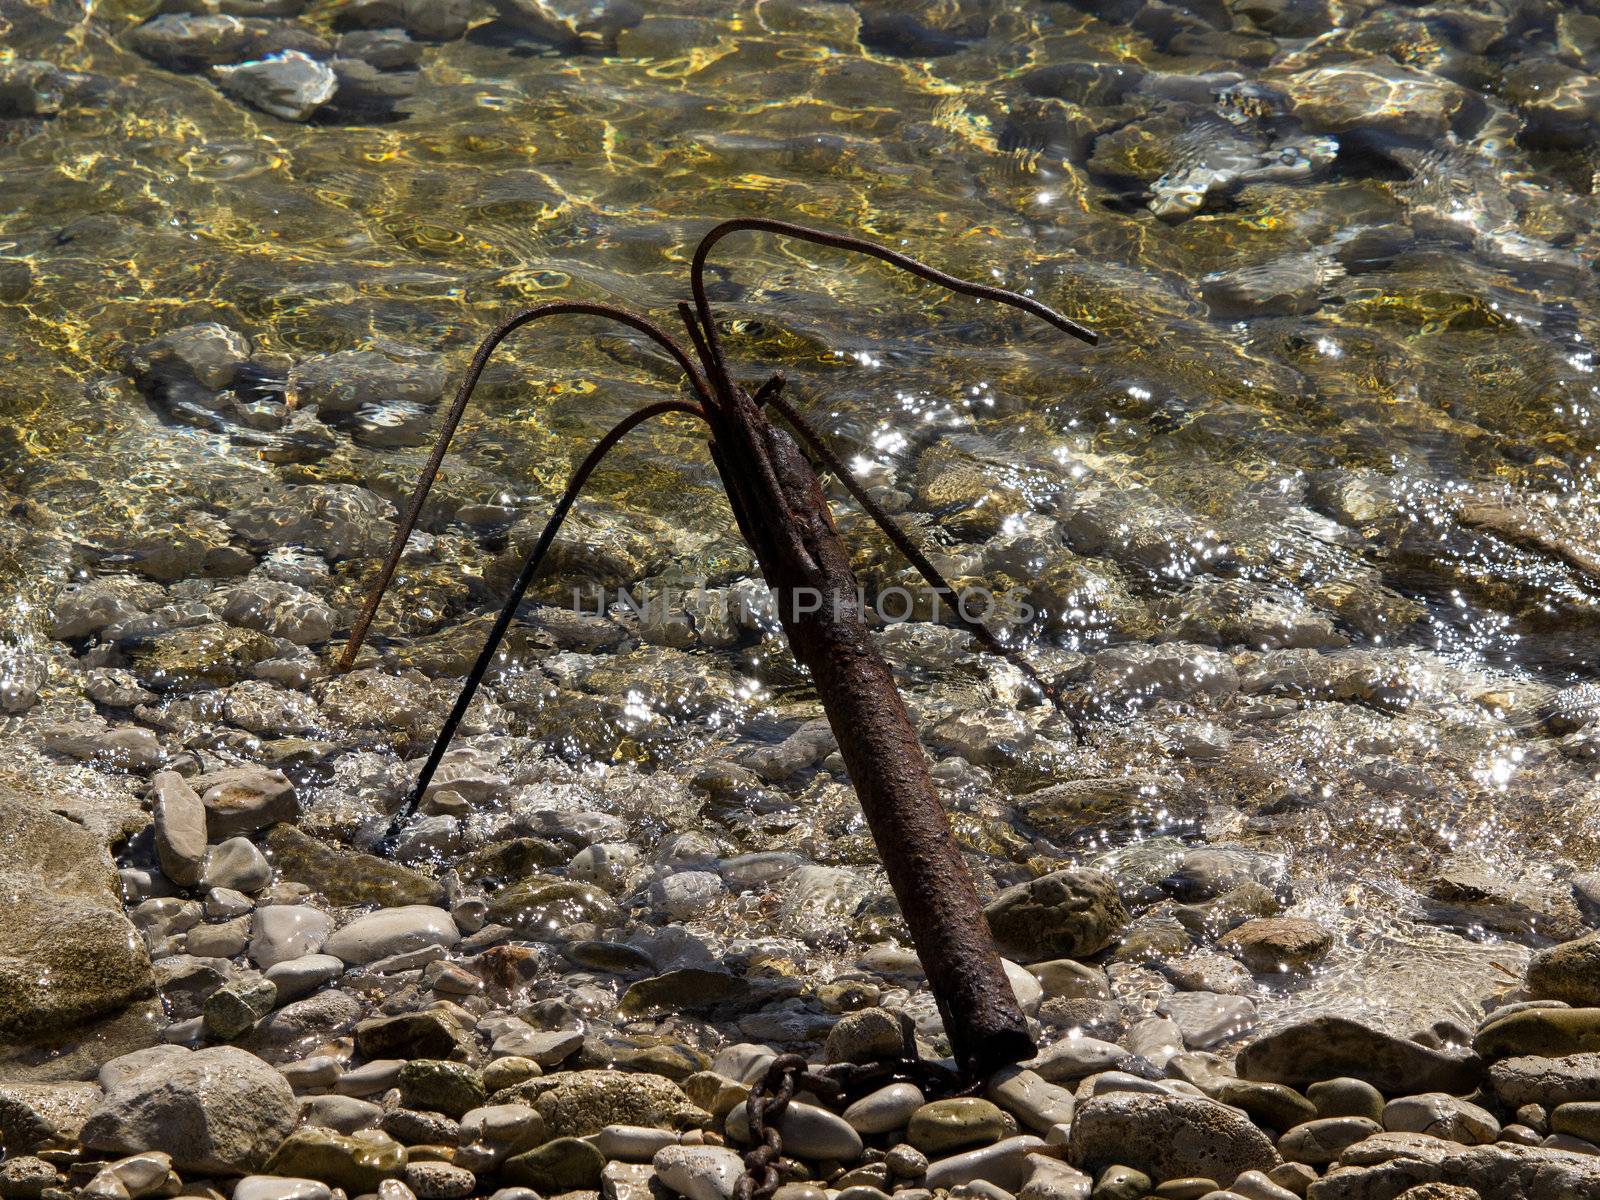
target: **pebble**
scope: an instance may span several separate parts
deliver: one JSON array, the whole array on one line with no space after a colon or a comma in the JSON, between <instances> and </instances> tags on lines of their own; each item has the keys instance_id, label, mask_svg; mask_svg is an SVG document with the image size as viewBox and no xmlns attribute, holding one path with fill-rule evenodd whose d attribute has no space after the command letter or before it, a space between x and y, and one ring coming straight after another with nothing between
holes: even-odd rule
<instances>
[{"instance_id":1,"label":"pebble","mask_svg":"<svg viewBox=\"0 0 1600 1200\"><path fill-rule=\"evenodd\" d=\"M1026 969L1038 980L1046 998L1082 998L1105 999L1110 997L1110 988L1104 972L1069 958L1052 960L1034 964Z\"/></svg>"},{"instance_id":2,"label":"pebble","mask_svg":"<svg viewBox=\"0 0 1600 1200\"><path fill-rule=\"evenodd\" d=\"M901 1016L881 1008L866 1008L840 1017L829 1032L824 1044L823 1057L829 1063L846 1062L862 1063L900 1057L906 1053L908 1030Z\"/></svg>"},{"instance_id":3,"label":"pebble","mask_svg":"<svg viewBox=\"0 0 1600 1200\"><path fill-rule=\"evenodd\" d=\"M1089 1200L1094 1182L1091 1177L1065 1163L1041 1154L1031 1155L1031 1169L1024 1183L1017 1193L1018 1200Z\"/></svg>"},{"instance_id":4,"label":"pebble","mask_svg":"<svg viewBox=\"0 0 1600 1200\"><path fill-rule=\"evenodd\" d=\"M234 1186L231 1200L332 1200L332 1190L327 1184L310 1179L269 1175L252 1175L239 1179Z\"/></svg>"},{"instance_id":5,"label":"pebble","mask_svg":"<svg viewBox=\"0 0 1600 1200\"><path fill-rule=\"evenodd\" d=\"M345 971L344 962L329 954L308 954L297 957L283 959L266 968L264 976L276 986L279 1004L284 1004L301 998L338 979Z\"/></svg>"},{"instance_id":6,"label":"pebble","mask_svg":"<svg viewBox=\"0 0 1600 1200\"><path fill-rule=\"evenodd\" d=\"M1030 1154L1044 1145L1042 1140L1031 1135L1021 1135L987 1146L931 1162L923 1180L929 1189L950 1188L981 1179L1014 1193L1020 1189L1028 1174Z\"/></svg>"},{"instance_id":7,"label":"pebble","mask_svg":"<svg viewBox=\"0 0 1600 1200\"><path fill-rule=\"evenodd\" d=\"M743 1161L737 1153L721 1147L668 1145L657 1151L651 1161L659 1179L675 1192L689 1200L732 1200L735 1188L744 1171Z\"/></svg>"},{"instance_id":8,"label":"pebble","mask_svg":"<svg viewBox=\"0 0 1600 1200\"><path fill-rule=\"evenodd\" d=\"M249 894L256 894L271 882L273 873L271 865L260 851L247 837L240 836L226 839L210 849L206 855L200 883L209 888L226 888Z\"/></svg>"},{"instance_id":9,"label":"pebble","mask_svg":"<svg viewBox=\"0 0 1600 1200\"><path fill-rule=\"evenodd\" d=\"M913 1147L931 1157L945 1156L971 1146L998 1141L1017 1132L1016 1121L991 1101L974 1098L954 1098L928 1103L913 1113L907 1127L906 1140Z\"/></svg>"},{"instance_id":10,"label":"pebble","mask_svg":"<svg viewBox=\"0 0 1600 1200\"><path fill-rule=\"evenodd\" d=\"M1383 1126L1369 1118L1357 1116L1318 1118L1295 1127L1284 1134L1277 1142L1278 1151L1286 1160L1314 1166L1324 1166L1337 1160L1347 1147L1383 1130Z\"/></svg>"},{"instance_id":11,"label":"pebble","mask_svg":"<svg viewBox=\"0 0 1600 1200\"><path fill-rule=\"evenodd\" d=\"M1000 892L983 909L1003 955L1024 963L1048 959L1087 957L1104 949L1125 929L1130 919L1110 875L1090 869L1056 871Z\"/></svg>"},{"instance_id":12,"label":"pebble","mask_svg":"<svg viewBox=\"0 0 1600 1200\"><path fill-rule=\"evenodd\" d=\"M319 952L328 938L332 927L332 922L328 915L308 905L266 905L257 908L251 920L250 956L258 966L264 968Z\"/></svg>"},{"instance_id":13,"label":"pebble","mask_svg":"<svg viewBox=\"0 0 1600 1200\"><path fill-rule=\"evenodd\" d=\"M1180 992L1164 997L1157 1005L1157 1012L1173 1021L1179 1027L1183 1044L1192 1049L1205 1049L1237 1038L1253 1029L1257 1023L1257 1010L1255 1002L1245 997L1199 992ZM1155 1057L1145 1052L1145 1056L1157 1061Z\"/></svg>"},{"instance_id":14,"label":"pebble","mask_svg":"<svg viewBox=\"0 0 1600 1200\"><path fill-rule=\"evenodd\" d=\"M398 1085L400 1071L405 1066L405 1060L392 1059L370 1059L360 1066L347 1071L340 1077L335 1086L339 1094L356 1097L379 1095Z\"/></svg>"},{"instance_id":15,"label":"pebble","mask_svg":"<svg viewBox=\"0 0 1600 1200\"><path fill-rule=\"evenodd\" d=\"M1387 1131L1420 1133L1468 1145L1484 1144L1497 1140L1501 1130L1499 1121L1485 1109L1468 1101L1442 1093L1431 1093L1398 1098L1389 1102L1384 1108L1381 1117L1382 1127Z\"/></svg>"},{"instance_id":16,"label":"pebble","mask_svg":"<svg viewBox=\"0 0 1600 1200\"><path fill-rule=\"evenodd\" d=\"M342 927L318 947L348 964L368 964L387 957L431 947L452 947L460 940L460 932L446 910L427 905L406 905L395 908L382 909L357 919Z\"/></svg>"},{"instance_id":17,"label":"pebble","mask_svg":"<svg viewBox=\"0 0 1600 1200\"><path fill-rule=\"evenodd\" d=\"M1094 1097L1079 1105L1072 1124L1067 1150L1069 1160L1082 1169L1100 1171L1111 1165L1129 1166L1160 1180L1188 1177L1232 1179L1245 1170L1269 1170L1280 1162L1271 1141L1238 1110L1201 1097L1115 1092Z\"/></svg>"},{"instance_id":18,"label":"pebble","mask_svg":"<svg viewBox=\"0 0 1600 1200\"><path fill-rule=\"evenodd\" d=\"M608 1159L632 1162L651 1162L659 1150L678 1143L678 1134L672 1131L629 1125L607 1125L594 1138L595 1144Z\"/></svg>"},{"instance_id":19,"label":"pebble","mask_svg":"<svg viewBox=\"0 0 1600 1200\"><path fill-rule=\"evenodd\" d=\"M1008 1068L991 1077L985 1093L986 1097L1015 1116L1020 1122L1036 1133L1043 1135L1053 1126L1070 1123L1075 1106L1073 1094L1066 1089L1045 1081L1035 1072L1022 1068Z\"/></svg>"},{"instance_id":20,"label":"pebble","mask_svg":"<svg viewBox=\"0 0 1600 1200\"><path fill-rule=\"evenodd\" d=\"M849 1105L843 1112L843 1119L861 1135L877 1135L906 1127L912 1115L926 1103L923 1092L911 1083L896 1083L876 1090Z\"/></svg>"},{"instance_id":21,"label":"pebble","mask_svg":"<svg viewBox=\"0 0 1600 1200\"><path fill-rule=\"evenodd\" d=\"M341 1061L329 1055L315 1055L304 1059L279 1064L279 1070L297 1092L330 1088L337 1082L342 1070Z\"/></svg>"},{"instance_id":22,"label":"pebble","mask_svg":"<svg viewBox=\"0 0 1600 1200\"><path fill-rule=\"evenodd\" d=\"M806 1159L852 1161L861 1153L863 1146L860 1134L841 1117L823 1108L795 1101L788 1106L776 1125L787 1153ZM749 1140L748 1104L741 1102L729 1115L725 1123L726 1133L732 1140L743 1143Z\"/></svg>"},{"instance_id":23,"label":"pebble","mask_svg":"<svg viewBox=\"0 0 1600 1200\"><path fill-rule=\"evenodd\" d=\"M1281 1186L1262 1172L1253 1170L1240 1174L1230 1185L1231 1191L1247 1200L1298 1200L1303 1193Z\"/></svg>"},{"instance_id":24,"label":"pebble","mask_svg":"<svg viewBox=\"0 0 1600 1200\"><path fill-rule=\"evenodd\" d=\"M1525 975L1527 992L1532 996L1557 1000L1576 1006L1600 1006L1600 931L1538 951L1529 961Z\"/></svg>"},{"instance_id":25,"label":"pebble","mask_svg":"<svg viewBox=\"0 0 1600 1200\"><path fill-rule=\"evenodd\" d=\"M1552 1132L1580 1137L1592 1142L1600 1142L1600 1102L1588 1101L1576 1101L1557 1105L1549 1114L1549 1127Z\"/></svg>"},{"instance_id":26,"label":"pebble","mask_svg":"<svg viewBox=\"0 0 1600 1200\"><path fill-rule=\"evenodd\" d=\"M461 1200L474 1192L477 1182L473 1172L444 1162L426 1162L410 1161L404 1167L403 1180L419 1200Z\"/></svg>"},{"instance_id":27,"label":"pebble","mask_svg":"<svg viewBox=\"0 0 1600 1200\"><path fill-rule=\"evenodd\" d=\"M327 1127L341 1133L350 1134L362 1129L377 1128L384 1112L379 1104L353 1097L338 1095L319 1095L307 1098L302 1105L301 1113L305 1124ZM338 1075L337 1069L334 1073L336 1083Z\"/></svg>"},{"instance_id":28,"label":"pebble","mask_svg":"<svg viewBox=\"0 0 1600 1200\"><path fill-rule=\"evenodd\" d=\"M1126 1065L1136 1057L1120 1045L1089 1037L1067 1037L1048 1048L1035 1058L1023 1064L1047 1081L1054 1083L1066 1082L1102 1071Z\"/></svg>"}]
</instances>

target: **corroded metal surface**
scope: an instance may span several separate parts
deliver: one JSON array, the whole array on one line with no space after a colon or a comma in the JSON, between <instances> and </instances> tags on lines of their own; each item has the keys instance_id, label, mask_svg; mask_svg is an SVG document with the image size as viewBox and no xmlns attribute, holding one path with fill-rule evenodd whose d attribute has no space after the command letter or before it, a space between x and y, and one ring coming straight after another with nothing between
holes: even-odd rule
<instances>
[{"instance_id":1,"label":"corroded metal surface","mask_svg":"<svg viewBox=\"0 0 1600 1200\"><path fill-rule=\"evenodd\" d=\"M809 669L942 1015L956 1060L970 1078L1029 1057L1035 1048L928 771L923 752L887 665L871 640L849 554L837 531L815 470L794 438L769 420L764 409L783 385L775 376L752 395L732 380L703 283L709 252L724 236L741 231L767 231L876 257L956 292L1021 308L1092 344L1097 336L1038 302L1005 290L960 280L877 244L763 218L726 221L705 235L690 271L694 303L678 306L699 365L656 324L622 310L598 303L545 305L506 320L480 345L342 657L345 667L353 663L463 411L494 348L514 329L540 317L565 313L599 316L630 326L667 348L684 371L699 402L667 401L636 411L604 437L574 474L512 589L412 791L388 832L391 843L418 805L573 501L600 460L628 431L651 416L673 412L699 417L710 427L709 447L742 535L756 556L796 659ZM868 511L936 588L949 587L887 515L868 502ZM780 401L777 406L830 465L838 463L796 412ZM1010 652L984 629L979 640L1001 653Z\"/></svg>"}]
</instances>

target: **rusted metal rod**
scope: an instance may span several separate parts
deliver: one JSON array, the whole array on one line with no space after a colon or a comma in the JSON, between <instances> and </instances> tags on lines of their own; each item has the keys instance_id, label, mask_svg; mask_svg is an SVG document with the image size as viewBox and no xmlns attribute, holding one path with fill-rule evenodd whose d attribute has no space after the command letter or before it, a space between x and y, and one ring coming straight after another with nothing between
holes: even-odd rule
<instances>
[{"instance_id":1,"label":"rusted metal rod","mask_svg":"<svg viewBox=\"0 0 1600 1200\"><path fill-rule=\"evenodd\" d=\"M391 839L415 810L555 534L588 474L631 427L659 412L678 411L704 418L712 434L708 445L742 536L755 553L795 657L809 669L939 1007L957 1062L973 1079L1032 1055L1035 1046L984 919L978 896L931 780L920 744L887 665L871 639L849 553L836 529L815 470L794 437L767 419L767 404L783 415L941 594L954 597L949 586L911 541L854 481L821 439L780 396L782 377L772 377L752 395L732 380L702 278L710 251L724 236L741 231L764 231L870 255L960 293L1022 309L1092 344L1097 335L1029 297L956 278L875 243L761 217L724 222L709 232L696 249L691 269L692 303L678 308L700 363L696 364L658 325L607 305L547 305L512 318L496 329L476 354L341 661L352 663L471 393L494 347L516 326L554 312L584 312L624 321L666 347L684 370L700 403L667 401L639 411L614 428L588 456L568 486L503 608L407 803L390 826ZM987 647L1019 662L1048 695L1054 695L1028 664L956 606L957 616Z\"/></svg>"}]
</instances>

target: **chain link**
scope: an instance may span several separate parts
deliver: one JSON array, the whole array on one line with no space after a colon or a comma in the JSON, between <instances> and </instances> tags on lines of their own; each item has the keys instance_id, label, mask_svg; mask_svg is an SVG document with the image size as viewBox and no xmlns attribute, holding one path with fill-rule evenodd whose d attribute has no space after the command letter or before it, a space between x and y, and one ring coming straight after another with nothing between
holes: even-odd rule
<instances>
[{"instance_id":1,"label":"chain link","mask_svg":"<svg viewBox=\"0 0 1600 1200\"><path fill-rule=\"evenodd\" d=\"M813 1067L800 1054L780 1054L751 1088L747 1104L750 1149L744 1155L745 1172L736 1185L733 1200L769 1200L784 1180L778 1166L784 1149L778 1125L797 1092L808 1091L824 1106L838 1108L854 1097L896 1082L914 1082L929 1100L969 1093L981 1085L965 1085L956 1071L921 1058L899 1058L862 1064L844 1063Z\"/></svg>"}]
</instances>

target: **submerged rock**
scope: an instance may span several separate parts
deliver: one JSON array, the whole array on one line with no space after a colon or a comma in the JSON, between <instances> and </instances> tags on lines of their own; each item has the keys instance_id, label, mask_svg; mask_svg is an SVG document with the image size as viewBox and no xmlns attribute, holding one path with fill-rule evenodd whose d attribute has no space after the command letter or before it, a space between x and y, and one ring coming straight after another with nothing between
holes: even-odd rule
<instances>
[{"instance_id":1,"label":"submerged rock","mask_svg":"<svg viewBox=\"0 0 1600 1200\"><path fill-rule=\"evenodd\" d=\"M1459 85L1422 70L1383 59L1314 68L1291 77L1284 86L1294 114L1310 128L1338 133L1353 131L1378 131L1416 138L1441 138L1469 96Z\"/></svg>"},{"instance_id":2,"label":"submerged rock","mask_svg":"<svg viewBox=\"0 0 1600 1200\"><path fill-rule=\"evenodd\" d=\"M1005 889L985 906L985 915L1002 953L1023 963L1062 957L1082 958L1108 947L1130 921L1111 876L1096 870L1063 870Z\"/></svg>"},{"instance_id":3,"label":"submerged rock","mask_svg":"<svg viewBox=\"0 0 1600 1200\"><path fill-rule=\"evenodd\" d=\"M352 414L366 405L407 402L429 405L439 402L448 383L442 366L434 358L397 362L375 351L344 351L300 361L290 370L287 395L292 405L314 404L323 415Z\"/></svg>"},{"instance_id":4,"label":"submerged rock","mask_svg":"<svg viewBox=\"0 0 1600 1200\"><path fill-rule=\"evenodd\" d=\"M332 100L338 88L338 79L332 68L297 50L289 50L269 58L212 68L221 89L262 111L287 121L304 122L322 106Z\"/></svg>"},{"instance_id":5,"label":"submerged rock","mask_svg":"<svg viewBox=\"0 0 1600 1200\"><path fill-rule=\"evenodd\" d=\"M1238 1072L1242 1078L1285 1084L1294 1087L1338 1077L1361 1079L1390 1095L1428 1091L1467 1092L1476 1086L1482 1072L1478 1056L1463 1050L1436 1050L1343 1017L1323 1015L1306 1018L1249 1042L1238 1056Z\"/></svg>"}]
</instances>

